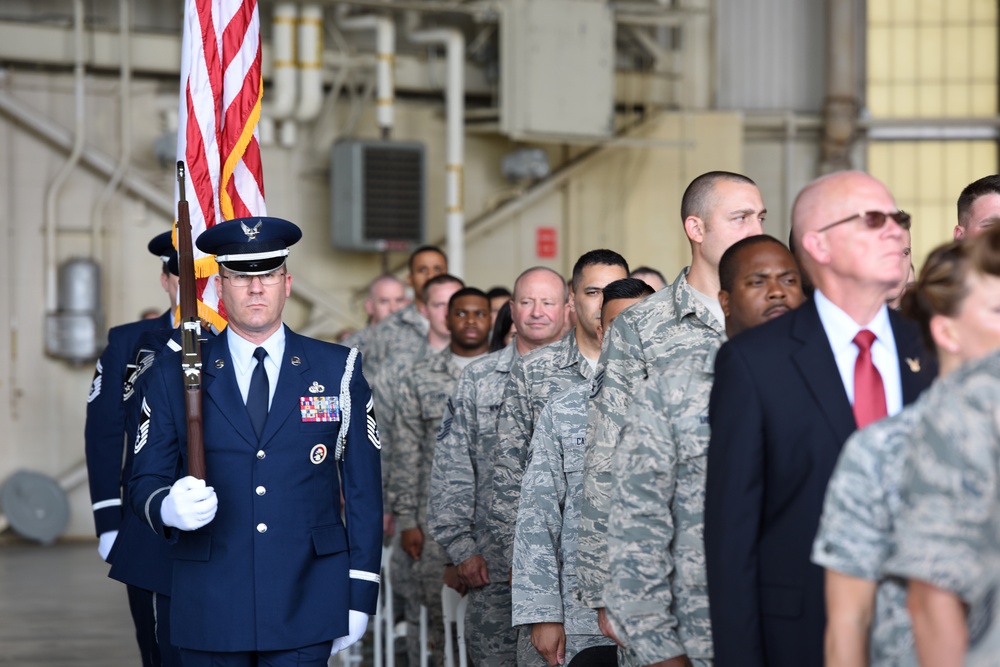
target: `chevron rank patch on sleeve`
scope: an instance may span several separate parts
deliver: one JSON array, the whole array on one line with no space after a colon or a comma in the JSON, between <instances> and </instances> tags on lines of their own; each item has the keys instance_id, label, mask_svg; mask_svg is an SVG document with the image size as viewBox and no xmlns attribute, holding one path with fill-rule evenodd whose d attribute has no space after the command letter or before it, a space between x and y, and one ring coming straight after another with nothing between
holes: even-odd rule
<instances>
[{"instance_id":1,"label":"chevron rank patch on sleeve","mask_svg":"<svg viewBox=\"0 0 1000 667\"><path fill-rule=\"evenodd\" d=\"M367 429L369 441L375 446L375 448L380 450L381 446L377 423L374 410L374 403L372 398L369 398L366 408L367 412Z\"/></svg>"}]
</instances>

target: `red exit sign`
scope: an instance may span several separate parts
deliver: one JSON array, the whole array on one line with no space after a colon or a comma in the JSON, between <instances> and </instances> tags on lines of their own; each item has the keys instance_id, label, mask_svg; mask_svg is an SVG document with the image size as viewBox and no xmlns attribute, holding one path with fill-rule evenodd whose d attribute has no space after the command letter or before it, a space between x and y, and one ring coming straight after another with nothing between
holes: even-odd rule
<instances>
[{"instance_id":1,"label":"red exit sign","mask_svg":"<svg viewBox=\"0 0 1000 667\"><path fill-rule=\"evenodd\" d=\"M536 229L536 254L539 259L553 259L557 257L558 253L558 240L557 229L553 227L540 227Z\"/></svg>"}]
</instances>

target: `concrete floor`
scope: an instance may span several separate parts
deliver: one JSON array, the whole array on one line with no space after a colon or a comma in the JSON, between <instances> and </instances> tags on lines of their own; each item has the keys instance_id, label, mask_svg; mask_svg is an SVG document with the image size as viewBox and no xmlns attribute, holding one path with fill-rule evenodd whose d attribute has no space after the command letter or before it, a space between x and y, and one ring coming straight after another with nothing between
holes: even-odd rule
<instances>
[{"instance_id":1,"label":"concrete floor","mask_svg":"<svg viewBox=\"0 0 1000 667\"><path fill-rule=\"evenodd\" d=\"M94 542L70 542L48 547L17 541L0 541L0 665L15 665L27 667L135 667L140 661L134 638L124 585L107 578L108 565L99 558Z\"/></svg>"},{"instance_id":2,"label":"concrete floor","mask_svg":"<svg viewBox=\"0 0 1000 667\"><path fill-rule=\"evenodd\" d=\"M124 585L107 577L109 566L97 555L97 541L69 541L46 547L4 535L0 540L0 666L37 667L134 667L141 666ZM371 664L371 646L365 646L364 657L341 654L330 660L330 665L338 667L344 664ZM405 667L405 659L401 654L397 659L396 667Z\"/></svg>"}]
</instances>

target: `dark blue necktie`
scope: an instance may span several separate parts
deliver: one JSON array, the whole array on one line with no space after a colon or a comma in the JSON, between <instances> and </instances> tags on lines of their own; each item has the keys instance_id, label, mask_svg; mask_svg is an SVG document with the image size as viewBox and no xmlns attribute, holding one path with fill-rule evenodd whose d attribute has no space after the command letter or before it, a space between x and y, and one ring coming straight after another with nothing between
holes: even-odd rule
<instances>
[{"instance_id":1,"label":"dark blue necktie","mask_svg":"<svg viewBox=\"0 0 1000 667\"><path fill-rule=\"evenodd\" d=\"M253 354L258 363L252 372L246 405L255 432L259 440L263 431L268 411L269 397L269 382L264 363L267 353L263 347L257 347Z\"/></svg>"}]
</instances>

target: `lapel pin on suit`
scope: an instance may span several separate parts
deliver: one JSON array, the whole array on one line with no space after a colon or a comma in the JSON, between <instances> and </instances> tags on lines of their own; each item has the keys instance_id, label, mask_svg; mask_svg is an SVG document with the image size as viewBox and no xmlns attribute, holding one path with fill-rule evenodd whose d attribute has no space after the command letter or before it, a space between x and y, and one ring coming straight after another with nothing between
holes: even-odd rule
<instances>
[{"instance_id":1,"label":"lapel pin on suit","mask_svg":"<svg viewBox=\"0 0 1000 667\"><path fill-rule=\"evenodd\" d=\"M920 361L919 358L913 358L907 357L905 360L908 365L911 372L914 373L919 373L921 369Z\"/></svg>"},{"instance_id":2,"label":"lapel pin on suit","mask_svg":"<svg viewBox=\"0 0 1000 667\"><path fill-rule=\"evenodd\" d=\"M318 383L318 381L314 381L308 389L309 392L314 394L321 393L325 391L325 386Z\"/></svg>"}]
</instances>

